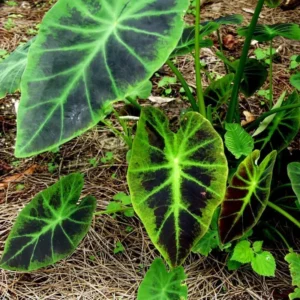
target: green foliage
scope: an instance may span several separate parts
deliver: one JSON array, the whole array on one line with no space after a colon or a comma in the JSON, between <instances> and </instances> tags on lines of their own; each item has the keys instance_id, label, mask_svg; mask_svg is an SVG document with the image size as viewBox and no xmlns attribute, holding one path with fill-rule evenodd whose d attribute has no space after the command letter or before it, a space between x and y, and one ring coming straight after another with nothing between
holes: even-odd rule
<instances>
[{"instance_id":1,"label":"green foliage","mask_svg":"<svg viewBox=\"0 0 300 300\"><path fill-rule=\"evenodd\" d=\"M271 63L270 56L270 49L265 49L257 48L254 52L255 55L258 60L262 60L266 63L269 64ZM272 48L272 55L273 57L276 53L276 49Z\"/></svg>"},{"instance_id":2,"label":"green foliage","mask_svg":"<svg viewBox=\"0 0 300 300\"><path fill-rule=\"evenodd\" d=\"M15 92L20 89L20 84L23 73L27 64L27 55L30 47L34 39L33 39L25 44L21 45L10 55L5 59L0 62L0 99L8 94L11 94Z\"/></svg>"},{"instance_id":3,"label":"green foliage","mask_svg":"<svg viewBox=\"0 0 300 300\"><path fill-rule=\"evenodd\" d=\"M282 2L282 0L266 0L266 5L271 8L275 8L279 6Z\"/></svg>"},{"instance_id":4,"label":"green foliage","mask_svg":"<svg viewBox=\"0 0 300 300\"><path fill-rule=\"evenodd\" d=\"M293 55L291 56L290 69L295 69L299 67L300 65L300 55Z\"/></svg>"},{"instance_id":5,"label":"green foliage","mask_svg":"<svg viewBox=\"0 0 300 300\"><path fill-rule=\"evenodd\" d=\"M300 163L298 162L293 162L289 164L287 169L289 178L291 182L292 186L292 188L297 197L299 204L300 202Z\"/></svg>"},{"instance_id":6,"label":"green foliage","mask_svg":"<svg viewBox=\"0 0 300 300\"><path fill-rule=\"evenodd\" d=\"M268 251L263 251L262 249L263 241L258 241L253 244L251 248L251 242L244 240L237 243L233 251L230 261L229 267L232 269L239 267L239 264L243 264L250 263L253 270L258 274L264 276L275 276L276 264L275 260L272 254Z\"/></svg>"},{"instance_id":7,"label":"green foliage","mask_svg":"<svg viewBox=\"0 0 300 300\"><path fill-rule=\"evenodd\" d=\"M163 3L158 0L151 0L147 2L131 1L127 3L117 0L109 1L81 1L59 0L43 19L38 36L29 53L28 64L22 79L22 97L19 108L17 141L15 153L17 157L24 157L50 150L79 135L96 124L110 111L112 101L121 100L131 95L137 87L141 86L148 82L153 73L163 65L177 44L184 27L183 15L189 4L188 0L178 0ZM102 9L98 9L100 2Z\"/></svg>"},{"instance_id":8,"label":"green foliage","mask_svg":"<svg viewBox=\"0 0 300 300\"><path fill-rule=\"evenodd\" d=\"M210 224L214 211L224 198L227 175L227 164L223 150L223 144L220 137L209 122L199 114L195 112L189 112L182 117L180 129L175 133L170 130L168 120L162 111L148 107L143 110L139 121L136 135L133 145L131 158L127 177L133 204L135 211L141 219L152 241L166 260L173 267L181 264L189 253L191 249L206 232Z\"/></svg>"},{"instance_id":9,"label":"green foliage","mask_svg":"<svg viewBox=\"0 0 300 300\"><path fill-rule=\"evenodd\" d=\"M265 155L273 150L281 151L289 145L299 131L300 127L300 108L296 108L291 110L286 110L276 113L275 117L271 121L266 129L255 137L255 148L261 149L264 155ZM300 104L300 97L297 92L295 92L289 96L287 100L282 103L281 107L294 104Z\"/></svg>"},{"instance_id":10,"label":"green foliage","mask_svg":"<svg viewBox=\"0 0 300 300\"><path fill-rule=\"evenodd\" d=\"M294 74L290 77L290 81L291 85L295 87L296 89L300 91L300 72L299 72L295 74Z\"/></svg>"},{"instance_id":11,"label":"green foliage","mask_svg":"<svg viewBox=\"0 0 300 300\"><path fill-rule=\"evenodd\" d=\"M227 190L224 202L222 203L219 221L219 230L222 243L227 243L241 237L257 223L267 205L269 196L273 169L276 158L276 151L272 152L264 158L260 165L257 164L260 157L260 151L255 149L246 159L242 161L237 170L231 179L229 186Z\"/></svg>"},{"instance_id":12,"label":"green foliage","mask_svg":"<svg viewBox=\"0 0 300 300\"><path fill-rule=\"evenodd\" d=\"M292 284L297 287L300 288L300 254L294 253L296 252L291 252L285 256L285 259L289 264L290 271L292 279Z\"/></svg>"},{"instance_id":13,"label":"green foliage","mask_svg":"<svg viewBox=\"0 0 300 300\"><path fill-rule=\"evenodd\" d=\"M277 37L282 37L293 40L300 40L300 28L298 24L290 24L282 23L284 24L279 23L281 24L267 25L258 24L255 29L252 39L262 42L270 41ZM239 29L238 30L239 35L243 36L247 36L248 34L248 27L244 27Z\"/></svg>"},{"instance_id":14,"label":"green foliage","mask_svg":"<svg viewBox=\"0 0 300 300\"><path fill-rule=\"evenodd\" d=\"M116 245L113 252L115 253L113 254L116 254L121 253L125 251L125 249L122 243L118 241L116 244Z\"/></svg>"},{"instance_id":15,"label":"green foliage","mask_svg":"<svg viewBox=\"0 0 300 300\"><path fill-rule=\"evenodd\" d=\"M231 124L227 123L225 125L226 132L225 137L225 144L228 150L234 155L236 159L238 159L242 156L248 156L252 151L254 147L254 141L251 135L246 132L242 127L240 124L235 123Z\"/></svg>"},{"instance_id":16,"label":"green foliage","mask_svg":"<svg viewBox=\"0 0 300 300\"><path fill-rule=\"evenodd\" d=\"M52 186L36 195L33 199L20 213L12 229L6 242L4 251L0 263L1 268L10 270L23 271L32 271L52 264L72 254L83 238L86 234L90 226L96 205L96 199L89 196L83 199L77 205L83 185L83 177L79 174L71 174L63 178Z\"/></svg>"},{"instance_id":17,"label":"green foliage","mask_svg":"<svg viewBox=\"0 0 300 300\"><path fill-rule=\"evenodd\" d=\"M294 292L290 294L289 295L289 299L292 300L296 300L300 299L300 288L296 288Z\"/></svg>"},{"instance_id":18,"label":"green foliage","mask_svg":"<svg viewBox=\"0 0 300 300\"><path fill-rule=\"evenodd\" d=\"M175 268L168 272L162 260L160 259L155 259L152 264L150 268L146 274L144 279L139 287L137 300L171 300L186 300L188 292L186 284L182 282L184 282L186 278L183 267L179 267Z\"/></svg>"}]
</instances>

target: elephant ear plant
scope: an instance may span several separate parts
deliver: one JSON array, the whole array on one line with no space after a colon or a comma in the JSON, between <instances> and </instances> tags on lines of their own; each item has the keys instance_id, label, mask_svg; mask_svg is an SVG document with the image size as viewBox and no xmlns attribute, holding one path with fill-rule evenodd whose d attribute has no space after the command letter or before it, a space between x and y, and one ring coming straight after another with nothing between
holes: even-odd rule
<instances>
[{"instance_id":1,"label":"elephant ear plant","mask_svg":"<svg viewBox=\"0 0 300 300\"><path fill-rule=\"evenodd\" d=\"M117 101L129 102L141 111L135 136L132 143L131 127L115 113L125 132L111 128L126 141L131 151L127 176L133 208L142 221L151 240L170 267L168 272L162 260L156 259L145 278L138 293L138 299L187 299L186 277L182 265L192 249L201 249L201 243L211 241L216 249L231 251L231 246L248 237L250 232L263 218L270 207L290 221L293 226L300 228L300 224L292 213L300 209L293 203L270 202L271 187L288 184L299 198L298 176L299 164L286 165L279 160L300 129L300 98L297 90L285 98L285 92L280 101L250 124L241 127L238 107L240 90L246 97L253 95L265 82L268 76L268 68L248 55L252 38L258 36L265 40L271 40L279 35L291 39L298 39L296 32L300 30L298 25L257 27L257 21L265 0L259 0L250 26L239 30L239 34L246 37L241 58L233 62L227 58L221 45L217 56L223 60L227 74L216 81L206 72L211 84L204 90L201 79L203 72L199 57L201 47L209 47L213 44L207 36L216 30L221 42L220 25L239 24L243 21L239 15L228 16L200 23L200 1L196 1L196 23L193 27L185 26L184 17L190 3L186 0L76 0L59 0L46 15L41 25L38 36L0 63L0 97L20 89L22 94L17 119L17 136L15 156L26 157L53 150L99 123L113 110L113 103ZM95 212L96 202L92 196L79 199L84 180L80 174L72 174L60 179L57 183L38 194L20 213L7 240L0 264L2 268L17 271L32 271L52 264L71 254L87 232L93 217L109 211ZM191 108L180 117L180 125L174 128L163 111L152 107L140 107L138 99L147 98L152 88L150 80L154 73L166 63L182 85ZM176 56L194 53L196 76L196 89L192 91L174 63ZM279 167L289 174L292 183L285 183L279 175ZM158 273L161 279L158 284L154 274ZM206 244L205 254L212 250ZM292 212L283 209L289 204Z\"/></svg>"}]
</instances>

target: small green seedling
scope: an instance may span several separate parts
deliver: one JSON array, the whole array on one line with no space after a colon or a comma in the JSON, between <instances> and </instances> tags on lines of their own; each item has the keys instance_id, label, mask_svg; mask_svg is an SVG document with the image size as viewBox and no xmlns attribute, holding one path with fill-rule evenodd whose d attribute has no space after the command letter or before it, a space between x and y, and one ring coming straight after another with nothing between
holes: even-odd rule
<instances>
[{"instance_id":1,"label":"small green seedling","mask_svg":"<svg viewBox=\"0 0 300 300\"><path fill-rule=\"evenodd\" d=\"M169 95L172 93L172 86L174 83L175 85L177 81L176 77L173 77L165 76L159 81L158 86L159 87L164 88L164 94Z\"/></svg>"},{"instance_id":2,"label":"small green seedling","mask_svg":"<svg viewBox=\"0 0 300 300\"><path fill-rule=\"evenodd\" d=\"M101 158L100 161L105 164L113 162L114 158L113 152L106 152L104 157Z\"/></svg>"},{"instance_id":3,"label":"small green seedling","mask_svg":"<svg viewBox=\"0 0 300 300\"><path fill-rule=\"evenodd\" d=\"M121 253L125 251L125 249L123 245L120 241L118 241L115 246L114 251L113 250L114 254L116 254Z\"/></svg>"}]
</instances>

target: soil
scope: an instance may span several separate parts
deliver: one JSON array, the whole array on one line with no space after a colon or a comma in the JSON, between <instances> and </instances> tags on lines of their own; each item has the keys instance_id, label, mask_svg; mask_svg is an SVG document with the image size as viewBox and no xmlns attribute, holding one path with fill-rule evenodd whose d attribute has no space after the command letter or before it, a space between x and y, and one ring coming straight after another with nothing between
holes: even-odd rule
<instances>
[{"instance_id":1,"label":"soil","mask_svg":"<svg viewBox=\"0 0 300 300\"><path fill-rule=\"evenodd\" d=\"M0 270L0 299L135 299L138 287L153 259L159 255L150 241L142 225L137 218L126 218L103 215L94 219L92 226L87 236L73 255L55 265L35 272L22 274ZM85 177L85 186L82 196L91 195L96 196L98 203L97 210L103 210L116 193L123 191L129 194L126 180L126 156L127 150L126 145L105 126L100 124L81 136L62 146L58 152L42 154L29 159L15 159L14 154L14 146L16 134L16 118L15 107L21 96L17 93L0 100L0 255L3 250L5 241L18 213L32 198L35 194L53 184L60 176L75 172L81 172ZM208 258L191 253L184 265L188 278L189 299L288 299L288 295L292 290L288 268L283 259L286 252L283 245L274 243L270 249L277 259L277 272L275 278L265 278L257 276L246 266L237 271L229 272L225 265L227 253L213 253ZM40 1L17 1L17 6L10 6L0 3L0 48L11 52L22 42L29 40L36 32L36 27L55 1ZM290 75L289 66L291 54L300 53L300 43L279 38L274 42L280 58L274 65L274 76L275 100L284 90L293 91L288 81ZM245 1L231 0L233 1L216 1L212 4L205 4L202 10L202 19L206 20L228 14L242 14L245 18L244 24L249 24L256 1L251 0ZM264 8L259 21L266 24L285 22L299 23L300 7L293 10L270 9ZM179 84L173 86L172 96L175 100L166 104L155 104L168 112L170 118L175 118L186 105L179 98ZM225 51L228 56L236 57L240 56L243 40L237 36L234 27L228 26L221 31L224 38L230 35L234 45ZM177 66L187 79L190 86L195 86L195 80L192 56L188 55L177 60ZM222 75L224 71L222 63L215 59L216 46L210 50L202 50L201 57L207 64L210 70ZM265 109L261 104L262 98L255 96L241 101L241 110L250 112L255 117ZM95 166L91 164L90 159L100 160L108 152L113 152L114 158L112 163L100 163ZM125 251L116 255L112 252L118 240L124 245ZM157 85L158 79L154 77L153 96L161 96L162 90ZM170 70L165 66L157 72L160 76L171 75ZM13 28L7 28L7 19L14 16ZM296 251L300 249L299 239L293 237ZM298 136L293 145L300 150L300 140ZM189 15L186 22L193 23L194 17ZM126 233L127 225L133 228L132 232ZM122 104L116 104L119 111L123 110ZM110 117L115 126L120 127L114 119ZM209 84L204 77L203 86ZM145 101L141 105L149 105L150 101ZM257 45L252 45L252 54Z\"/></svg>"}]
</instances>

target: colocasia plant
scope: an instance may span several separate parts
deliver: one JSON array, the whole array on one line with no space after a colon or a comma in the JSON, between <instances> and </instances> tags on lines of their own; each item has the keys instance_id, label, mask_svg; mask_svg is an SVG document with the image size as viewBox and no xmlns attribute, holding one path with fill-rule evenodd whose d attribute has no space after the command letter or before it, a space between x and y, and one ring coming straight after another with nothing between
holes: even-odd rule
<instances>
[{"instance_id":1,"label":"colocasia plant","mask_svg":"<svg viewBox=\"0 0 300 300\"><path fill-rule=\"evenodd\" d=\"M186 277L181 266L191 251L207 255L215 248L231 252L227 267L233 269L244 263L251 263L253 270L263 275L274 276L275 262L271 253L262 250L262 241L256 241L252 246L248 239L256 224L283 238L291 253L287 255L296 289L291 299L299 293L300 259L277 228L265 223L264 214L267 207L286 218L291 226L300 229L299 215L300 201L300 163L298 158L286 160L287 148L300 130L300 98L297 90L274 101L273 92L273 40L279 37L300 41L300 27L295 24L256 24L265 0L259 0L250 25L237 30L245 40L241 58L233 61L226 57L221 45L217 55L224 63L227 75L217 80L210 78L210 85L203 90L201 78L205 72L199 60L201 47L210 47L214 44L208 36L215 31L221 43L220 27L226 25L240 25L243 19L238 14L200 23L200 1L195 1L196 26L185 25L184 17L191 4L189 0L59 0L46 15L36 38L21 46L0 64L0 96L20 90L22 94L17 116L17 135L15 156L20 158L33 156L46 151L51 151L93 127L114 111L113 104L117 101L129 102L141 111L133 141L131 127L116 114L125 132L114 131L125 139L130 149L128 175L131 202L122 198L104 212L95 212L96 200L91 195L79 201L84 178L79 174L70 174L37 195L20 213L7 240L1 261L1 268L17 271L31 271L50 265L71 254L88 231L93 217L105 213L127 212L133 208L143 223L151 240L170 267L169 272L161 259L155 259L139 289L138 299L149 299L155 295L159 299L187 299L187 288L183 283ZM189 109L181 115L179 127L175 130L162 110L150 106L141 108L138 99L147 99L151 91L151 76L166 63L182 85L190 105ZM260 89L268 77L271 98L267 111L243 128L240 124L239 96L250 97ZM191 89L173 62L175 57L193 52L195 60L196 90ZM269 65L248 56L252 39L270 43ZM297 87L297 73L291 82ZM279 5L272 1L265 1L272 6Z\"/></svg>"}]
</instances>

